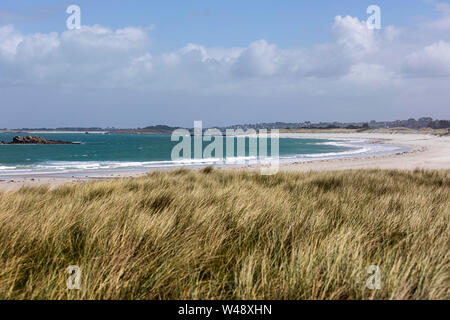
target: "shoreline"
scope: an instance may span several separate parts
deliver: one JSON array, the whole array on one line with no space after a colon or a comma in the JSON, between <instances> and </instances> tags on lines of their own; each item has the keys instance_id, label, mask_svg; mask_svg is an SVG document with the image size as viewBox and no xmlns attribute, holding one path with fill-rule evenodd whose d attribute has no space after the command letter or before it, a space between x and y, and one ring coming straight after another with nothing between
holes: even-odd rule
<instances>
[{"instance_id":1,"label":"shoreline","mask_svg":"<svg viewBox=\"0 0 450 320\"><path fill-rule=\"evenodd\" d=\"M406 133L353 133L285 133L281 135L285 138L301 138L324 139L349 140L366 140L366 143L371 144L398 146L404 147L409 149L397 152L368 155L357 155L328 159L306 160L286 162L280 162L280 171L333 171L359 169L393 169L404 170L427 169L450 169L450 137L444 137L428 134ZM241 165L238 169L258 170L264 165Z\"/></svg>"},{"instance_id":2,"label":"shoreline","mask_svg":"<svg viewBox=\"0 0 450 320\"><path fill-rule=\"evenodd\" d=\"M364 140L372 144L382 144L402 146L410 149L399 153L354 157L346 157L330 159L280 162L280 171L328 171L358 169L396 169L403 170L426 169L450 169L450 137L416 133L362 133L353 132L349 133L280 133L281 138L303 138L349 140ZM117 171L113 173L89 172L78 172L73 174L67 173L63 176L54 173L46 174L38 174L15 176L0 176L0 192L7 192L17 190L23 187L30 187L47 185L51 188L66 184L75 184L90 181L144 176L148 172L152 170L144 170ZM217 168L221 170L258 170L265 165L255 164L246 165L230 165Z\"/></svg>"}]
</instances>

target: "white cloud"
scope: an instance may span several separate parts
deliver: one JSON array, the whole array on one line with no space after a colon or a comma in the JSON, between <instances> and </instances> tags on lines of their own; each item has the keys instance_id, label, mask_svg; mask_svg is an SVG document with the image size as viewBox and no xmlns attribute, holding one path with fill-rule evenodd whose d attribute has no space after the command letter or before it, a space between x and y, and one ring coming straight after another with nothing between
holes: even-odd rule
<instances>
[{"instance_id":1,"label":"white cloud","mask_svg":"<svg viewBox=\"0 0 450 320\"><path fill-rule=\"evenodd\" d=\"M114 30L116 31L97 25L91 26L93 27L84 26L79 29L71 30L63 32L61 36L63 42L69 44L69 43L74 47L81 47L87 49L95 49L100 48L103 50L117 50L130 51L148 46L149 42L148 36L144 29L140 28L130 27Z\"/></svg>"},{"instance_id":2,"label":"white cloud","mask_svg":"<svg viewBox=\"0 0 450 320\"><path fill-rule=\"evenodd\" d=\"M364 53L372 53L377 50L377 46L375 36L375 30L367 28L366 22L353 17L347 16L346 17L336 16L333 31L335 34L337 39L337 43L343 46L354 54L356 55L360 55Z\"/></svg>"},{"instance_id":3,"label":"white cloud","mask_svg":"<svg viewBox=\"0 0 450 320\"><path fill-rule=\"evenodd\" d=\"M274 85L286 81L298 81L303 78L341 78L352 79L364 69L366 79L370 79L372 74L378 74L380 69L372 67L377 66L389 72L399 72L404 69L409 73L428 69L445 71L448 60L448 51L447 44L442 42L429 46L424 49L416 44L415 51L407 51L406 68L404 60L405 52L395 54L393 47L401 48L399 36L403 32L392 26L388 26L380 32L368 29L365 22L349 16L343 17L337 15L332 28L336 41L317 45L311 48L283 49L263 39L251 43L245 48L209 48L205 46L191 43L176 51L155 55L151 55L151 42L145 29L132 27L114 30L97 25L83 27L77 30L66 31L61 34L54 33L44 34L39 33L24 35L11 26L0 27L0 62L10 74L3 74L2 79L14 79L14 83L66 85L75 86L135 87L172 88L176 90L182 88L190 89L222 86L231 81L273 81ZM390 76L382 81L390 80Z\"/></svg>"},{"instance_id":4,"label":"white cloud","mask_svg":"<svg viewBox=\"0 0 450 320\"><path fill-rule=\"evenodd\" d=\"M450 76L450 42L440 41L428 46L407 56L405 66L404 68L406 72L416 74L422 76Z\"/></svg>"},{"instance_id":5,"label":"white cloud","mask_svg":"<svg viewBox=\"0 0 450 320\"><path fill-rule=\"evenodd\" d=\"M283 58L282 53L274 44L270 44L264 40L260 40L252 43L245 49L237 59L233 67L233 71L238 75L249 76L268 76L276 74L283 63Z\"/></svg>"},{"instance_id":6,"label":"white cloud","mask_svg":"<svg viewBox=\"0 0 450 320\"><path fill-rule=\"evenodd\" d=\"M443 5L441 17L427 27L419 26L421 37L413 41L410 30L387 26L380 30L368 30L365 22L350 16L337 16L332 27L334 40L306 48L284 49L263 39L252 42L247 47L208 47L204 45L191 43L177 50L160 54L153 54L147 28L131 27L115 30L96 25L60 33L44 33L23 34L10 25L0 27L0 86L46 86L50 88L111 89L115 92L126 89L141 91L143 96L161 100L178 97L184 103L194 103L199 96L223 97L222 102L232 98L239 104L244 96L248 100L262 99L263 104L272 99L296 105L302 100L306 105L317 100L334 105L338 101L343 104L360 104L352 101L355 96L373 95L377 98L387 99L395 94L408 96L411 86L418 92L425 92L432 87L434 91L444 88L443 81L448 84L450 73L450 42L444 38L437 40L428 40L427 35L436 35L423 30L430 28L444 28L447 15L447 7ZM438 75L442 78L438 85L433 78ZM445 92L445 100L450 99Z\"/></svg>"},{"instance_id":7,"label":"white cloud","mask_svg":"<svg viewBox=\"0 0 450 320\"><path fill-rule=\"evenodd\" d=\"M398 80L394 72L381 65L363 63L359 63L352 66L348 74L346 74L343 78L344 81L348 81L357 86L360 87L378 88L386 86L392 86Z\"/></svg>"},{"instance_id":8,"label":"white cloud","mask_svg":"<svg viewBox=\"0 0 450 320\"><path fill-rule=\"evenodd\" d=\"M0 52L4 58L8 59L12 59L16 54L18 45L23 41L23 37L20 33L16 31L12 25L8 25L6 26L0 27Z\"/></svg>"},{"instance_id":9,"label":"white cloud","mask_svg":"<svg viewBox=\"0 0 450 320\"><path fill-rule=\"evenodd\" d=\"M16 58L21 61L30 62L35 62L40 61L49 57L53 55L59 48L61 43L57 33L53 32L54 33L44 34L39 33L28 35L22 38L22 41L18 45L16 49ZM52 61L47 61L50 63Z\"/></svg>"}]
</instances>

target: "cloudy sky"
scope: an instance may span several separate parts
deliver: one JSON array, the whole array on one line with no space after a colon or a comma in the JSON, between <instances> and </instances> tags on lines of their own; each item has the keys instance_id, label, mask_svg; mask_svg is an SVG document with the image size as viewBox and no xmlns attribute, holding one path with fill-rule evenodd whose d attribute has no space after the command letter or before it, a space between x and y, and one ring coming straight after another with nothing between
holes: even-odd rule
<instances>
[{"instance_id":1,"label":"cloudy sky","mask_svg":"<svg viewBox=\"0 0 450 320\"><path fill-rule=\"evenodd\" d=\"M393 120L425 116L450 119L450 2L412 0L368 1L362 0L324 1L199 1L45 1L3 0L0 4L0 127L14 128L21 127L98 126L133 127L161 124L192 126L194 120L203 120L207 127L238 123L272 122ZM77 4L81 9L81 28L73 31L66 28L67 6ZM367 29L367 6L375 4L381 8L381 30Z\"/></svg>"}]
</instances>

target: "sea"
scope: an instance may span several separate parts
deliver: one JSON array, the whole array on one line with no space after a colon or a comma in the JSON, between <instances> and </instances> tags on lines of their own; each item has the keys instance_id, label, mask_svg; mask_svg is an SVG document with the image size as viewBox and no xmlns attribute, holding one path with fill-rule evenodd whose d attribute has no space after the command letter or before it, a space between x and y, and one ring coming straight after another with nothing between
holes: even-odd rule
<instances>
[{"instance_id":1,"label":"sea","mask_svg":"<svg viewBox=\"0 0 450 320\"><path fill-rule=\"evenodd\" d=\"M68 145L0 145L0 176L15 176L35 174L49 174L68 175L92 173L115 173L119 171L148 171L152 169L164 169L178 167L196 167L210 165L223 166L241 164L254 164L258 161L248 153L249 139L255 138L246 138L246 154L239 157L235 157L237 142L235 140L235 151L233 155L226 155L225 140L224 138L224 158L219 159L215 157L204 159L195 159L193 153L190 160L172 161L171 157L172 149L180 141L171 141L171 134L111 134L93 133L89 134L81 133L42 133L36 134L0 133L0 141L10 142L15 135L36 135L48 139L76 142L78 144ZM382 154L395 153L405 151L404 147L385 144L376 144L367 140L336 140L293 138L279 138L279 158L281 162L311 161L337 158L360 157ZM204 141L203 149L211 142ZM268 138L269 158L271 146Z\"/></svg>"}]
</instances>

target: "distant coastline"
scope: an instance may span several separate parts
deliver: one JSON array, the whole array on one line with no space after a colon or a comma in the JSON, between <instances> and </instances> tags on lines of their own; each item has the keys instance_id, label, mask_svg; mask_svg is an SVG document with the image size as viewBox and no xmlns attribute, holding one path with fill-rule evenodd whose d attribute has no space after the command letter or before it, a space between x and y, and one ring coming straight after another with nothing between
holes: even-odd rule
<instances>
[{"instance_id":1,"label":"distant coastline","mask_svg":"<svg viewBox=\"0 0 450 320\"><path fill-rule=\"evenodd\" d=\"M279 129L281 133L357 133L384 133L393 134L397 133L412 134L427 134L439 136L450 136L450 128L438 129L428 128L428 127L417 129L412 129L404 127L395 127L391 128L367 129L326 128L312 128L290 129ZM0 134L13 134L17 135L24 134L150 134L170 134L173 132L171 131L162 130L164 131L140 129L120 129L109 131L105 130L101 131L67 130L55 130L57 129L39 130L30 129L28 130L0 130ZM243 128L243 130L248 130L247 128ZM174 127L173 130L179 129Z\"/></svg>"},{"instance_id":2,"label":"distant coastline","mask_svg":"<svg viewBox=\"0 0 450 320\"><path fill-rule=\"evenodd\" d=\"M434 119L430 117L424 117L417 119L411 118L406 120L384 121L378 121L372 120L368 122L321 122L315 123L308 121L288 123L284 122L280 122L249 124L236 124L222 127L218 126L208 127L215 128L223 132L228 129L241 129L245 130L252 129L258 130L263 129L277 129L283 132L324 132L328 133L339 132L384 132L401 131L405 133L413 133L415 132L442 135L446 135L450 134L450 120L440 119ZM179 127L159 124L142 128L86 127L70 127L48 128L32 128L0 129L0 133L10 133L14 134L27 133L76 133L99 134L170 134L177 129L186 129L192 132L192 128ZM209 129L206 126L204 130Z\"/></svg>"}]
</instances>

